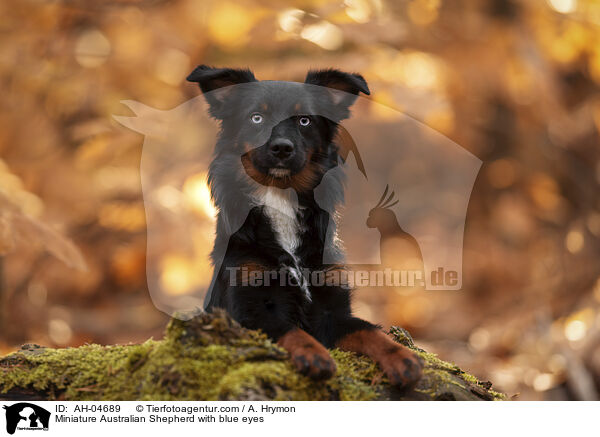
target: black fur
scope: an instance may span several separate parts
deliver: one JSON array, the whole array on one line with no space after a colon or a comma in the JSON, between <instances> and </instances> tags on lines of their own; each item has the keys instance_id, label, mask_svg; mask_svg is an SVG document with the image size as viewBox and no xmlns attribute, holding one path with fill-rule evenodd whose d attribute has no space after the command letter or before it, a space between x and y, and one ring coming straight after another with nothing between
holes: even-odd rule
<instances>
[{"instance_id":1,"label":"black fur","mask_svg":"<svg viewBox=\"0 0 600 437\"><path fill-rule=\"evenodd\" d=\"M213 198L219 211L214 253L215 271L211 291L206 306L207 310L217 307L225 308L231 316L247 328L260 329L276 340L297 327L306 331L327 347L333 347L339 339L358 330L376 328L371 323L352 317L350 290L340 286L309 287L309 296L301 286L231 286L228 268L250 265L269 270L304 268L324 271L332 266L323 266L323 252L325 247L333 248L343 263L342 253L328 228L333 222L328 213L315 202L314 189L322 180L323 176L338 165L339 147L334 143L339 121L349 116L349 109L360 92L369 94L368 86L360 75L331 70L308 72L305 85L289 82L257 81L250 70L219 69L199 65L187 79L198 83L210 106L210 112L222 125L209 172L209 182ZM294 188L299 207L297 214L300 243L294 254L289 254L279 242L266 206L256 202L256 191L271 184L281 189ZM343 177L328 179L327 196L332 211L343 202ZM277 141L284 145L291 143L291 156L280 159ZM289 172L289 177L277 178L269 175L270 169L279 167ZM253 114L261 114L264 118L259 127L252 120ZM301 126L302 116L311 119L308 126Z\"/></svg>"}]
</instances>

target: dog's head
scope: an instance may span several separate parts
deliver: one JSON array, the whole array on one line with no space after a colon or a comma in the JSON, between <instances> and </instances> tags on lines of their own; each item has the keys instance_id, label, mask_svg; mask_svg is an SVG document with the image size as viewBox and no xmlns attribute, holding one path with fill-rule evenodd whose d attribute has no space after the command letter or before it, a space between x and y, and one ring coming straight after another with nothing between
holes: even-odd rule
<instances>
[{"instance_id":1,"label":"dog's head","mask_svg":"<svg viewBox=\"0 0 600 437\"><path fill-rule=\"evenodd\" d=\"M349 116L349 109L360 92L370 94L367 84L361 75L332 70L310 71L304 83L273 81L258 81L250 70L211 67L200 65L186 79L198 83L208 102L212 116L221 121L222 131L220 147L227 149L217 151L240 154L245 172L260 184L282 188L293 187L297 192L311 190L319 183L325 172L337 164L337 148L333 143L339 121Z\"/></svg>"}]
</instances>

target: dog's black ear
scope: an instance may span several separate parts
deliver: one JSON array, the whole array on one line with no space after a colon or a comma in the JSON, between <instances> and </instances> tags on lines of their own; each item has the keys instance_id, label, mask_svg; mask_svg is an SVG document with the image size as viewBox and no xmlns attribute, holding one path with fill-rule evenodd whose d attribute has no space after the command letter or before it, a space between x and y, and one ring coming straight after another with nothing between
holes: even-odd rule
<instances>
[{"instance_id":1,"label":"dog's black ear","mask_svg":"<svg viewBox=\"0 0 600 437\"><path fill-rule=\"evenodd\" d=\"M367 83L363 77L359 74L343 72L335 69L326 69L328 70L309 71L305 79L305 83L329 88L329 93L333 102L342 112L342 119L348 116L348 109L356 100L360 92L369 95L370 93Z\"/></svg>"},{"instance_id":2,"label":"dog's black ear","mask_svg":"<svg viewBox=\"0 0 600 437\"><path fill-rule=\"evenodd\" d=\"M230 94L233 89L233 85L257 81L252 72L248 69L215 68L204 65L200 65L187 77L187 81L192 82L197 82L211 108L212 114L218 118L222 113L223 104Z\"/></svg>"}]
</instances>

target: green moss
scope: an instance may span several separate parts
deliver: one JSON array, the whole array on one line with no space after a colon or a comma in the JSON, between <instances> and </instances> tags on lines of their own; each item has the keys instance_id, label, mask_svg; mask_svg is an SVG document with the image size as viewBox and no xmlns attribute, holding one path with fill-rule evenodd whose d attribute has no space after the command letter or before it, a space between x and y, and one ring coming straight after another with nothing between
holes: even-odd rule
<instances>
[{"instance_id":1,"label":"green moss","mask_svg":"<svg viewBox=\"0 0 600 437\"><path fill-rule=\"evenodd\" d=\"M151 340L139 345L110 346L88 345L77 348L48 349L27 345L17 352L0 359L0 394L18 388L43 392L48 399L87 400L217 400L240 399L313 400L364 400L394 398L392 390L376 364L368 358L335 349L330 352L337 364L337 374L326 382L315 382L295 371L285 352L261 333L244 329L224 314L218 313L213 315L199 314L185 321L174 318L167 328L165 338L159 341ZM440 360L434 355L414 349L426 362L425 376L414 392L416 398L431 399L438 395L442 387L453 385L463 389L481 383L452 364Z\"/></svg>"},{"instance_id":2,"label":"green moss","mask_svg":"<svg viewBox=\"0 0 600 437\"><path fill-rule=\"evenodd\" d=\"M425 362L424 376L415 389L421 393L425 393L434 398L440 396L451 394L471 393L475 396L485 399L496 400L505 400L504 394L491 390L491 383L479 381L476 377L460 369L456 364L439 359L436 354L430 353L414 347L412 347L413 351ZM456 386L460 391L452 390L451 385Z\"/></svg>"}]
</instances>

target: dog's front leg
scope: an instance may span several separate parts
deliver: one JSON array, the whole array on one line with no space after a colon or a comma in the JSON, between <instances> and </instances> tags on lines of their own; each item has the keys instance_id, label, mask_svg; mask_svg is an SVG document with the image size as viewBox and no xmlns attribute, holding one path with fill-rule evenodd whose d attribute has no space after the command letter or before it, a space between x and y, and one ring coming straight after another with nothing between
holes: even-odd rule
<instances>
[{"instance_id":1,"label":"dog's front leg","mask_svg":"<svg viewBox=\"0 0 600 437\"><path fill-rule=\"evenodd\" d=\"M292 360L299 373L306 375L313 379L318 380L328 379L336 373L336 365L326 348L313 337L305 331L299 328L294 328L278 339L277 343L289 352Z\"/></svg>"},{"instance_id":2,"label":"dog's front leg","mask_svg":"<svg viewBox=\"0 0 600 437\"><path fill-rule=\"evenodd\" d=\"M366 355L378 363L392 384L402 389L414 386L421 376L423 366L421 360L410 350L404 346L393 341L378 328L374 326L367 328L358 330L344 336L336 342L336 346L343 350L350 351Z\"/></svg>"},{"instance_id":3,"label":"dog's front leg","mask_svg":"<svg viewBox=\"0 0 600 437\"><path fill-rule=\"evenodd\" d=\"M231 304L229 310L233 318L249 329L260 329L289 352L292 362L299 372L316 380L328 379L337 371L335 363L324 346L312 336L298 327L303 319L301 308L304 300L303 293L298 287L273 285L268 287L231 287L228 292Z\"/></svg>"}]
</instances>

